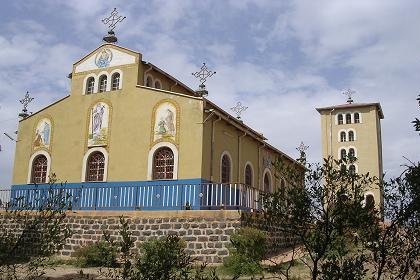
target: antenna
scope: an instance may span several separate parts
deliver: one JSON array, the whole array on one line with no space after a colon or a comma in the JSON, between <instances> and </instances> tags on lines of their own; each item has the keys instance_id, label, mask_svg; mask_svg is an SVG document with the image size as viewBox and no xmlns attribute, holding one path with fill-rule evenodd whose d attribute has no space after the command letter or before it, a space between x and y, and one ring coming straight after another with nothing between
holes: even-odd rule
<instances>
[{"instance_id":1,"label":"antenna","mask_svg":"<svg viewBox=\"0 0 420 280\"><path fill-rule=\"evenodd\" d=\"M11 140L11 141L18 142L18 141L5 132L3 134Z\"/></svg>"}]
</instances>

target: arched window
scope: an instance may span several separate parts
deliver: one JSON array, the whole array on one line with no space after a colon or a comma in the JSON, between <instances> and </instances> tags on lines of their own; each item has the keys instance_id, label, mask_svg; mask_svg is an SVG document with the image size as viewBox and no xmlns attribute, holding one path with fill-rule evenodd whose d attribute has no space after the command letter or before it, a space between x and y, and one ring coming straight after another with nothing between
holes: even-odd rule
<instances>
[{"instance_id":1,"label":"arched window","mask_svg":"<svg viewBox=\"0 0 420 280\"><path fill-rule=\"evenodd\" d=\"M174 155L173 151L169 148L167 147L162 147L157 150L154 155L153 162L153 175L152 179L154 180L169 179L173 179L174 171Z\"/></svg>"},{"instance_id":2,"label":"arched window","mask_svg":"<svg viewBox=\"0 0 420 280\"><path fill-rule=\"evenodd\" d=\"M46 183L47 176L48 162L46 156L42 155L37 155L33 161L32 165L31 182L37 184Z\"/></svg>"},{"instance_id":3,"label":"arched window","mask_svg":"<svg viewBox=\"0 0 420 280\"><path fill-rule=\"evenodd\" d=\"M359 113L355 113L354 116L354 122L356 123L360 123L360 117Z\"/></svg>"},{"instance_id":4,"label":"arched window","mask_svg":"<svg viewBox=\"0 0 420 280\"><path fill-rule=\"evenodd\" d=\"M340 171L341 173L345 173L346 171L346 165L342 164L340 167Z\"/></svg>"},{"instance_id":5,"label":"arched window","mask_svg":"<svg viewBox=\"0 0 420 280\"><path fill-rule=\"evenodd\" d=\"M355 165L350 165L349 168L349 173L353 175L356 174L356 169Z\"/></svg>"},{"instance_id":6,"label":"arched window","mask_svg":"<svg viewBox=\"0 0 420 280\"><path fill-rule=\"evenodd\" d=\"M103 181L104 177L105 165L105 159L104 155L100 152L96 151L89 155L87 162L86 181Z\"/></svg>"},{"instance_id":7,"label":"arched window","mask_svg":"<svg viewBox=\"0 0 420 280\"><path fill-rule=\"evenodd\" d=\"M156 81L155 84L155 88L157 89L161 89L161 83L158 81Z\"/></svg>"},{"instance_id":8,"label":"arched window","mask_svg":"<svg viewBox=\"0 0 420 280\"><path fill-rule=\"evenodd\" d=\"M112 90L118 90L120 87L120 74L118 73L114 73L112 76Z\"/></svg>"},{"instance_id":9,"label":"arched window","mask_svg":"<svg viewBox=\"0 0 420 280\"><path fill-rule=\"evenodd\" d=\"M105 92L107 87L107 77L106 75L102 75L99 79L99 92Z\"/></svg>"},{"instance_id":10,"label":"arched window","mask_svg":"<svg viewBox=\"0 0 420 280\"><path fill-rule=\"evenodd\" d=\"M351 124L351 114L349 113L347 114L346 115L346 124Z\"/></svg>"},{"instance_id":11,"label":"arched window","mask_svg":"<svg viewBox=\"0 0 420 280\"><path fill-rule=\"evenodd\" d=\"M342 160L346 158L347 154L345 149L341 149L340 154L340 159L342 159Z\"/></svg>"},{"instance_id":12,"label":"arched window","mask_svg":"<svg viewBox=\"0 0 420 280\"><path fill-rule=\"evenodd\" d=\"M348 141L354 141L354 132L353 131L349 131L348 134Z\"/></svg>"},{"instance_id":13,"label":"arched window","mask_svg":"<svg viewBox=\"0 0 420 280\"><path fill-rule=\"evenodd\" d=\"M94 87L95 81L94 77L90 77L87 79L86 86L86 92L84 93L88 94L92 94L94 91Z\"/></svg>"},{"instance_id":14,"label":"arched window","mask_svg":"<svg viewBox=\"0 0 420 280\"><path fill-rule=\"evenodd\" d=\"M151 76L147 76L146 79L146 86L148 87L152 87L153 85L153 80Z\"/></svg>"},{"instance_id":15,"label":"arched window","mask_svg":"<svg viewBox=\"0 0 420 280\"><path fill-rule=\"evenodd\" d=\"M245 168L245 185L248 186L252 186L253 184L253 173L252 168L250 164L247 164Z\"/></svg>"},{"instance_id":16,"label":"arched window","mask_svg":"<svg viewBox=\"0 0 420 280\"><path fill-rule=\"evenodd\" d=\"M375 200L373 195L371 194L367 194L365 197L365 207L368 209L373 209L375 205Z\"/></svg>"},{"instance_id":17,"label":"arched window","mask_svg":"<svg viewBox=\"0 0 420 280\"><path fill-rule=\"evenodd\" d=\"M230 179L231 173L231 162L229 157L226 153L225 155L223 155L221 163L221 183L230 183L231 181L231 177Z\"/></svg>"},{"instance_id":18,"label":"arched window","mask_svg":"<svg viewBox=\"0 0 420 280\"><path fill-rule=\"evenodd\" d=\"M264 176L264 192L269 193L271 189L271 181L270 177L269 172L266 172Z\"/></svg>"},{"instance_id":19,"label":"arched window","mask_svg":"<svg viewBox=\"0 0 420 280\"><path fill-rule=\"evenodd\" d=\"M354 148L350 148L349 150L348 157L352 159L355 158L355 149Z\"/></svg>"},{"instance_id":20,"label":"arched window","mask_svg":"<svg viewBox=\"0 0 420 280\"><path fill-rule=\"evenodd\" d=\"M343 130L340 134L340 142L346 142L346 134Z\"/></svg>"},{"instance_id":21,"label":"arched window","mask_svg":"<svg viewBox=\"0 0 420 280\"><path fill-rule=\"evenodd\" d=\"M343 124L343 116L344 115L340 114L338 116L338 124Z\"/></svg>"}]
</instances>

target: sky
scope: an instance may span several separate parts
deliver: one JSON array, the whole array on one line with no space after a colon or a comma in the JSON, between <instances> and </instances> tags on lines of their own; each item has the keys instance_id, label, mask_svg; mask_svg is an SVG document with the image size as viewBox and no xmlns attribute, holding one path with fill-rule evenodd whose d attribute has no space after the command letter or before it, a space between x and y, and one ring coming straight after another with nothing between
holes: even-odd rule
<instances>
[{"instance_id":1,"label":"sky","mask_svg":"<svg viewBox=\"0 0 420 280\"><path fill-rule=\"evenodd\" d=\"M239 101L249 108L242 114L243 121L266 136L269 142L293 158L298 158L299 153L296 148L302 140L309 147L307 154L309 162L319 162L321 158L320 116L314 108L345 103L344 89L350 88L356 91L354 102L381 102L385 117L382 121L383 155L386 178L398 176L409 161L419 161L420 149L418 133L414 131L411 121L420 114L416 99L420 90L420 1L368 0L335 1L319 0L291 0L287 1L269 0L157 0L139 1L67 0L9 1L1 0L0 20L0 187L10 186L12 177L15 145L4 133L14 136L18 123L18 113L23 109L20 100L28 90L35 99L29 106L29 111L34 112L69 94L70 82L67 76L72 70L72 64L100 45L107 29L101 21L115 8L127 18L115 29L120 45L143 53L143 59L156 65L196 90L198 83L192 75L204 62L217 73L208 80L209 99L228 111Z\"/></svg>"}]
</instances>

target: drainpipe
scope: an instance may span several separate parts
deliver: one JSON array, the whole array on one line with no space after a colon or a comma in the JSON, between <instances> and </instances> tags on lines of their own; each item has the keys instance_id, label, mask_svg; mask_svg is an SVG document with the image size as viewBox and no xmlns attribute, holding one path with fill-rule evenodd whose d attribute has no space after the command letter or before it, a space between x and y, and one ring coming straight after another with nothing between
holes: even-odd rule
<instances>
[{"instance_id":1,"label":"drainpipe","mask_svg":"<svg viewBox=\"0 0 420 280\"><path fill-rule=\"evenodd\" d=\"M147 64L149 67L149 69L145 70L144 73L144 78L143 85L146 86L146 81L147 73L151 71L153 67L148 62Z\"/></svg>"},{"instance_id":2,"label":"drainpipe","mask_svg":"<svg viewBox=\"0 0 420 280\"><path fill-rule=\"evenodd\" d=\"M332 156L332 114L335 109L334 107L330 112L330 132L329 130L330 136L330 145L329 149L330 147L329 155Z\"/></svg>"},{"instance_id":3,"label":"drainpipe","mask_svg":"<svg viewBox=\"0 0 420 280\"><path fill-rule=\"evenodd\" d=\"M219 116L218 119L212 121L212 128L211 145L211 150L210 167L210 178L211 182L214 182L213 166L214 158L214 152L215 134L215 127L216 123L220 121L221 120L221 116Z\"/></svg>"},{"instance_id":4,"label":"drainpipe","mask_svg":"<svg viewBox=\"0 0 420 280\"><path fill-rule=\"evenodd\" d=\"M243 142L240 140L248 134L245 132L244 131L243 135L238 135L238 163L237 167L238 165L237 179L237 183L240 183L240 173L241 167L240 169L241 157L242 159L241 154L241 143Z\"/></svg>"}]
</instances>

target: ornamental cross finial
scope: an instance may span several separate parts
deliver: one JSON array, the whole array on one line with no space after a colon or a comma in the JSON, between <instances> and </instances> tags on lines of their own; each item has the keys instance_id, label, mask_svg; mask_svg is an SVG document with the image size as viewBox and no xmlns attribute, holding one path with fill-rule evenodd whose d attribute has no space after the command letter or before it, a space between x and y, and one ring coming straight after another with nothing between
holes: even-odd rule
<instances>
[{"instance_id":1,"label":"ornamental cross finial","mask_svg":"<svg viewBox=\"0 0 420 280\"><path fill-rule=\"evenodd\" d=\"M127 17L120 16L117 11L115 7L113 11L112 11L110 16L103 19L102 18L102 22L106 25L108 25L109 31L113 31L113 30L119 22L121 22Z\"/></svg>"},{"instance_id":2,"label":"ornamental cross finial","mask_svg":"<svg viewBox=\"0 0 420 280\"><path fill-rule=\"evenodd\" d=\"M353 103L352 96L357 92L353 90L351 90L350 88L345 90L341 93L347 96L348 97L347 101L349 104Z\"/></svg>"},{"instance_id":3,"label":"ornamental cross finial","mask_svg":"<svg viewBox=\"0 0 420 280\"><path fill-rule=\"evenodd\" d=\"M207 79L217 73L209 70L205 63L204 62L200 70L191 74L195 77L198 78L202 86L206 81Z\"/></svg>"},{"instance_id":4,"label":"ornamental cross finial","mask_svg":"<svg viewBox=\"0 0 420 280\"><path fill-rule=\"evenodd\" d=\"M21 114L27 115L27 108L29 104L30 103L35 99L32 97L30 97L28 90L27 93L26 93L24 98L20 100L19 100L22 105L23 105L23 109Z\"/></svg>"},{"instance_id":5,"label":"ornamental cross finial","mask_svg":"<svg viewBox=\"0 0 420 280\"><path fill-rule=\"evenodd\" d=\"M306 160L306 150L310 147L306 145L305 145L303 141L301 141L300 145L296 148L300 153L300 158L298 160L302 162L305 162Z\"/></svg>"},{"instance_id":6,"label":"ornamental cross finial","mask_svg":"<svg viewBox=\"0 0 420 280\"><path fill-rule=\"evenodd\" d=\"M236 114L237 118L237 119L241 119L241 115L243 111L244 111L249 108L245 106L243 106L241 102L237 102L236 106L235 106L231 108L230 109Z\"/></svg>"}]
</instances>

